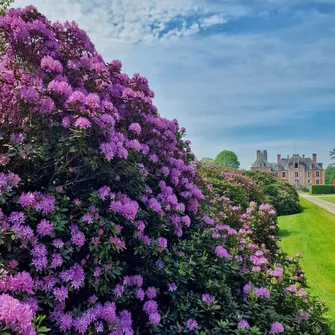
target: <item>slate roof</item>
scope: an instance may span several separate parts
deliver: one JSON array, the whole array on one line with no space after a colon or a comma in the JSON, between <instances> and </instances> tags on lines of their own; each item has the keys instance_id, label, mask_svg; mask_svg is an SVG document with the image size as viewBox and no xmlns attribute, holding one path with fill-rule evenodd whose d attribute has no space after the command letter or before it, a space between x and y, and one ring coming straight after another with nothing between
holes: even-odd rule
<instances>
[{"instance_id":1,"label":"slate roof","mask_svg":"<svg viewBox=\"0 0 335 335\"><path fill-rule=\"evenodd\" d=\"M282 158L279 162L273 163L268 163L267 159L262 151L257 151L257 157L256 161L252 165L252 167L263 168L270 168L275 171L288 170L295 167L295 163L299 163L299 167L303 167L307 170L323 170L323 164L314 162L311 158L302 157L296 154L288 158Z\"/></svg>"},{"instance_id":2,"label":"slate roof","mask_svg":"<svg viewBox=\"0 0 335 335\"><path fill-rule=\"evenodd\" d=\"M263 152L259 150L257 152L257 157L256 161L252 164L252 167L271 168L271 164L268 162L264 152Z\"/></svg>"}]
</instances>

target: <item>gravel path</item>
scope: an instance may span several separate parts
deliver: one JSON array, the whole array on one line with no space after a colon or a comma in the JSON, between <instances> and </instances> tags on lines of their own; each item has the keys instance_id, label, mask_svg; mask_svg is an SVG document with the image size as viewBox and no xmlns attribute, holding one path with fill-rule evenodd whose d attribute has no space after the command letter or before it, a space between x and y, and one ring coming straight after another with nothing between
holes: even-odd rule
<instances>
[{"instance_id":1,"label":"gravel path","mask_svg":"<svg viewBox=\"0 0 335 335\"><path fill-rule=\"evenodd\" d=\"M313 196L306 194L299 194L300 197L304 198L313 203L324 209L333 214L335 214L335 204L328 202L314 196Z\"/></svg>"}]
</instances>

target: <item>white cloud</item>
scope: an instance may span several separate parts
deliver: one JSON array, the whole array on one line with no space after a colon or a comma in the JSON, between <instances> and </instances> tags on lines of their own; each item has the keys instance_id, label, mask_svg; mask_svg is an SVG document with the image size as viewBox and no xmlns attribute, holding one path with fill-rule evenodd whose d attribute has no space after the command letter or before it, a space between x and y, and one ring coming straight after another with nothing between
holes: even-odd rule
<instances>
[{"instance_id":1,"label":"white cloud","mask_svg":"<svg viewBox=\"0 0 335 335\"><path fill-rule=\"evenodd\" d=\"M79 25L84 27L96 42L100 45L107 39L133 43L140 42L151 42L162 37L165 39L170 38L174 39L179 38L197 33L201 24L207 27L218 24L218 18L224 23L224 15L236 14L241 13L241 8L238 12L237 6L231 6L231 11L226 9L224 14L220 7L211 5L204 0L113 0L75 1L65 0L54 1L52 0L37 0L33 3L40 11L44 13L52 20L61 20L68 19L77 21ZM24 6L30 4L31 0L16 0L13 6ZM218 13L202 20L202 16L214 14L212 13Z\"/></svg>"},{"instance_id":2,"label":"white cloud","mask_svg":"<svg viewBox=\"0 0 335 335\"><path fill-rule=\"evenodd\" d=\"M224 17L221 13L221 15L214 14L216 15L209 16L211 17L206 17L201 20L201 26L204 27L209 27L215 25L224 23L228 21L228 18Z\"/></svg>"}]
</instances>

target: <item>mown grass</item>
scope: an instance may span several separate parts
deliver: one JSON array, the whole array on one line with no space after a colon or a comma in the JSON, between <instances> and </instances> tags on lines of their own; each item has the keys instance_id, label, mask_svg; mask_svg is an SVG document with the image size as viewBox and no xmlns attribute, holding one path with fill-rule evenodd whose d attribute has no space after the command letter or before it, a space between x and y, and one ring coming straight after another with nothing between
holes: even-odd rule
<instances>
[{"instance_id":1,"label":"mown grass","mask_svg":"<svg viewBox=\"0 0 335 335\"><path fill-rule=\"evenodd\" d=\"M335 204L335 195L331 194L333 195L330 195L316 196L321 199Z\"/></svg>"},{"instance_id":2,"label":"mown grass","mask_svg":"<svg viewBox=\"0 0 335 335\"><path fill-rule=\"evenodd\" d=\"M279 217L279 222L281 238L281 245L284 251L293 256L299 251L302 255L302 267L305 272L310 287L309 292L325 301L329 309L328 315L335 326L335 233L335 215L334 215L304 199L301 199L301 203L304 209L303 213L287 216Z\"/></svg>"}]
</instances>

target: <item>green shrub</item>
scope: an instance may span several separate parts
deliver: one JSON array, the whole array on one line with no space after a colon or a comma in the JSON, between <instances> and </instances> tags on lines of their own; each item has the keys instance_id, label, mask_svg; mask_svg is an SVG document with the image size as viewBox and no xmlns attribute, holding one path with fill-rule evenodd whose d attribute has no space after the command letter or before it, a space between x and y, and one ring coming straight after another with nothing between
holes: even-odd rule
<instances>
[{"instance_id":1,"label":"green shrub","mask_svg":"<svg viewBox=\"0 0 335 335\"><path fill-rule=\"evenodd\" d=\"M311 190L311 194L335 194L335 185L312 185Z\"/></svg>"},{"instance_id":2,"label":"green shrub","mask_svg":"<svg viewBox=\"0 0 335 335\"><path fill-rule=\"evenodd\" d=\"M277 212L278 215L287 215L299 213L302 209L299 200L299 196L294 186L272 174L267 172L259 171L244 171L243 174L249 177L257 183L263 192Z\"/></svg>"}]
</instances>

